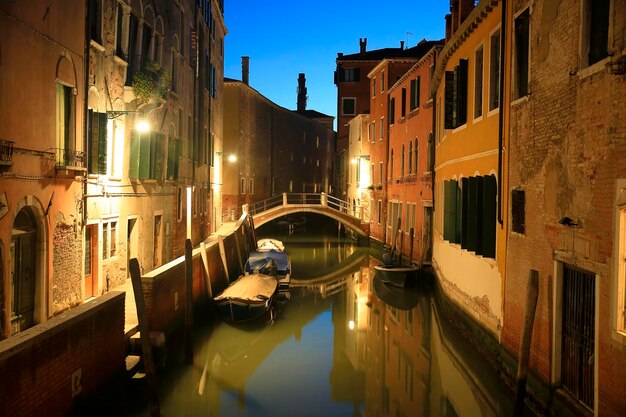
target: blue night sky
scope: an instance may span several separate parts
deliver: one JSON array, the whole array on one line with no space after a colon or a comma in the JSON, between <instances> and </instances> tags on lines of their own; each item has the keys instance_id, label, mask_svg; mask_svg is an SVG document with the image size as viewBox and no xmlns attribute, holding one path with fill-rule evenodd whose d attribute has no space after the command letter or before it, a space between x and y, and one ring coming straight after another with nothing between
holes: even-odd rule
<instances>
[{"instance_id":1,"label":"blue night sky","mask_svg":"<svg viewBox=\"0 0 626 417\"><path fill-rule=\"evenodd\" d=\"M305 72L309 99L306 107L336 117L336 88L333 81L337 53L351 54L359 52L359 38L367 38L367 50L399 46L401 40L408 41L408 46L415 46L423 37L429 40L442 39L445 35L445 14L449 12L449 0L393 0L385 2L364 1L350 2L331 0L304 1L294 0L271 0L262 2L254 0L226 0L224 13L228 33L225 39L225 77L241 80L241 56L250 56L250 86L278 105L295 110L298 73Z\"/></svg>"}]
</instances>

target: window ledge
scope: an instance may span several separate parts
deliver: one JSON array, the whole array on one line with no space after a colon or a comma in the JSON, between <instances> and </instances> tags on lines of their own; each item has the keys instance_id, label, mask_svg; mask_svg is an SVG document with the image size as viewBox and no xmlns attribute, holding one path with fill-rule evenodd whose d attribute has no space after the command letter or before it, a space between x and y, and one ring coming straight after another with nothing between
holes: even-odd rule
<instances>
[{"instance_id":1,"label":"window ledge","mask_svg":"<svg viewBox=\"0 0 626 417\"><path fill-rule=\"evenodd\" d=\"M612 339L616 342L626 346L626 330L615 330L611 331Z\"/></svg>"},{"instance_id":2,"label":"window ledge","mask_svg":"<svg viewBox=\"0 0 626 417\"><path fill-rule=\"evenodd\" d=\"M511 102L511 107L513 107L529 101L530 97L530 93L528 93L524 96L516 99Z\"/></svg>"},{"instance_id":3,"label":"window ledge","mask_svg":"<svg viewBox=\"0 0 626 417\"><path fill-rule=\"evenodd\" d=\"M591 76L602 71L607 67L607 63L611 60L612 57L610 55L605 58L591 65L584 68L578 70L576 74L579 79L583 79Z\"/></svg>"},{"instance_id":4,"label":"window ledge","mask_svg":"<svg viewBox=\"0 0 626 417\"><path fill-rule=\"evenodd\" d=\"M97 50L101 52L105 52L106 50L106 48L98 42L92 39L90 41L90 46Z\"/></svg>"}]
</instances>

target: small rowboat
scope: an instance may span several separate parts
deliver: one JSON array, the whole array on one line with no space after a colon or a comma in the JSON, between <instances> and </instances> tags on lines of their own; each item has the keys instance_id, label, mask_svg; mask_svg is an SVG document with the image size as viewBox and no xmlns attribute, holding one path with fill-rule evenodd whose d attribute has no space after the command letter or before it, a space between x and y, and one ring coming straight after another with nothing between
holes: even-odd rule
<instances>
[{"instance_id":1,"label":"small rowboat","mask_svg":"<svg viewBox=\"0 0 626 417\"><path fill-rule=\"evenodd\" d=\"M218 310L223 320L234 323L243 322L255 319L261 316L270 309L278 289L278 282L275 278L264 274L256 273L242 276L229 285L225 290L214 298Z\"/></svg>"}]
</instances>

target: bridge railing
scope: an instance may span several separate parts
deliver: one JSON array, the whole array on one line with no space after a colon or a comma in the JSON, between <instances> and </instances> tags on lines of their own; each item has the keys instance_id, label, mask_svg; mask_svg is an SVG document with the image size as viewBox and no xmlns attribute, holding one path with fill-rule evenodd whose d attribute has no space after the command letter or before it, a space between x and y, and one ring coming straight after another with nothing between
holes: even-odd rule
<instances>
[{"instance_id":1,"label":"bridge railing","mask_svg":"<svg viewBox=\"0 0 626 417\"><path fill-rule=\"evenodd\" d=\"M359 219L363 222L370 222L369 210L363 206L357 206L333 196L323 193L284 193L281 195L275 196L265 200L248 205L244 205L243 210L254 216L258 214L277 207L286 207L290 205L306 205L327 207L347 215L354 218Z\"/></svg>"}]
</instances>

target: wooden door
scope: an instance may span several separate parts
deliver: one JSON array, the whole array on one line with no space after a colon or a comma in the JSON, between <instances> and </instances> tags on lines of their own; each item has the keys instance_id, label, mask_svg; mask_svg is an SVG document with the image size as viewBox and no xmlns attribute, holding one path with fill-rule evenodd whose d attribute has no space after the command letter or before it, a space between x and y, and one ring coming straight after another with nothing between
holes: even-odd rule
<instances>
[{"instance_id":1,"label":"wooden door","mask_svg":"<svg viewBox=\"0 0 626 417\"><path fill-rule=\"evenodd\" d=\"M97 229L97 225L88 225L85 230L84 269L84 285L85 283L84 298L86 299L97 295L97 249L98 245L97 236L98 236Z\"/></svg>"}]
</instances>

